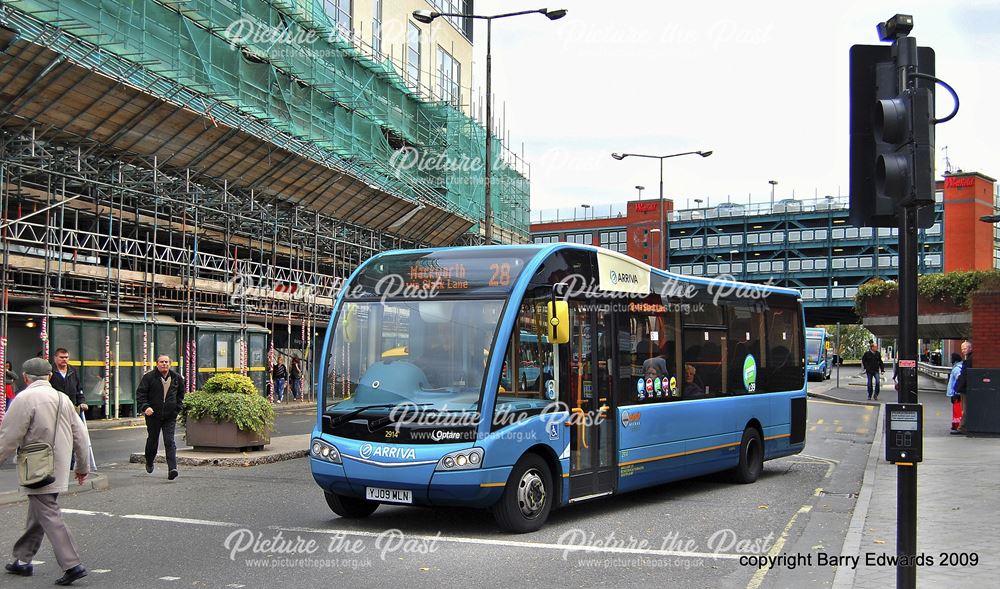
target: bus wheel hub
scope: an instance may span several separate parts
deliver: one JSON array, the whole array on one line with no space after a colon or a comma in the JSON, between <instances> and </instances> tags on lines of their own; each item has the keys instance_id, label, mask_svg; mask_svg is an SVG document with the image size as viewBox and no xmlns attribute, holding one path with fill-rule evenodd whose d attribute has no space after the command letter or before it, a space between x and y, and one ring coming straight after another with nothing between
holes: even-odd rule
<instances>
[{"instance_id":1,"label":"bus wheel hub","mask_svg":"<svg viewBox=\"0 0 1000 589\"><path fill-rule=\"evenodd\" d=\"M528 518L533 518L541 511L545 501L546 494L543 481L538 471L531 469L524 474L519 482L518 493L518 504L523 515Z\"/></svg>"}]
</instances>

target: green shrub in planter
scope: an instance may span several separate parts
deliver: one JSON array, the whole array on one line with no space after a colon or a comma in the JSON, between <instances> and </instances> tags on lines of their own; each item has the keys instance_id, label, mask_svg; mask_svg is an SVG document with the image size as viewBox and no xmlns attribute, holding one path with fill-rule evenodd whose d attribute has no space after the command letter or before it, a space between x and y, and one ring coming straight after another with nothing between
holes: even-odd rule
<instances>
[{"instance_id":1,"label":"green shrub in planter","mask_svg":"<svg viewBox=\"0 0 1000 589\"><path fill-rule=\"evenodd\" d=\"M217 423L228 421L233 422L240 430L253 432L262 436L273 430L274 420L274 410L269 401L258 393L250 377L234 374L217 374L208 380L201 391L196 391L185 396L182 420L185 425L188 419L196 420L210 418Z\"/></svg>"}]
</instances>

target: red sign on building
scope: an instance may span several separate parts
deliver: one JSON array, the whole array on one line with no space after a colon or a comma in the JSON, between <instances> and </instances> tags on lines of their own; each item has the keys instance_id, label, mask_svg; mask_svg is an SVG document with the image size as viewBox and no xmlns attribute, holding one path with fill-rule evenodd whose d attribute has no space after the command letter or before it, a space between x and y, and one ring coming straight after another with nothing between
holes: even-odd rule
<instances>
[{"instance_id":1,"label":"red sign on building","mask_svg":"<svg viewBox=\"0 0 1000 589\"><path fill-rule=\"evenodd\" d=\"M654 201L655 202L641 202L635 203L635 212L651 212L656 211L658 207L658 203Z\"/></svg>"},{"instance_id":2,"label":"red sign on building","mask_svg":"<svg viewBox=\"0 0 1000 589\"><path fill-rule=\"evenodd\" d=\"M975 178L972 176L965 176L961 177L945 177L945 188L966 187L974 186Z\"/></svg>"}]
</instances>

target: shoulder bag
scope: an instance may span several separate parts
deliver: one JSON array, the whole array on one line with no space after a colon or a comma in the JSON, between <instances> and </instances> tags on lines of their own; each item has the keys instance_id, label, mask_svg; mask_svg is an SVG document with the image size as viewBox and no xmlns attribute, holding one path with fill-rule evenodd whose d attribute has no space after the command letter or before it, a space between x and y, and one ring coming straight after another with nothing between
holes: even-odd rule
<instances>
[{"instance_id":1,"label":"shoulder bag","mask_svg":"<svg viewBox=\"0 0 1000 589\"><path fill-rule=\"evenodd\" d=\"M19 484L29 489L36 489L44 487L55 482L54 448L61 414L61 405L65 394L56 391L59 397L55 419L52 443L38 442L18 448L17 457Z\"/></svg>"}]
</instances>

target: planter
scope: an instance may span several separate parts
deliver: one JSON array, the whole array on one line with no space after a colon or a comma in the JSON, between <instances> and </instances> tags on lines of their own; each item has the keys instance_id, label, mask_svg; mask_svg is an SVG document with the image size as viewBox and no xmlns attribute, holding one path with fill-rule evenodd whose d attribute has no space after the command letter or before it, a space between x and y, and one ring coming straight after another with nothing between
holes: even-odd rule
<instances>
[{"instance_id":1,"label":"planter","mask_svg":"<svg viewBox=\"0 0 1000 589\"><path fill-rule=\"evenodd\" d=\"M864 303L864 317L892 316L898 316L899 308L898 292L892 292L884 296L867 299ZM917 306L919 315L938 315L962 313L967 313L968 309L950 302L937 299L930 300L918 295Z\"/></svg>"},{"instance_id":2,"label":"planter","mask_svg":"<svg viewBox=\"0 0 1000 589\"><path fill-rule=\"evenodd\" d=\"M196 451L215 451L234 452L262 450L270 441L269 433L262 436L255 433L241 430L232 422L225 421L218 423L211 419L203 419L193 420L189 419L186 425L186 442Z\"/></svg>"}]
</instances>

